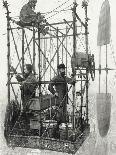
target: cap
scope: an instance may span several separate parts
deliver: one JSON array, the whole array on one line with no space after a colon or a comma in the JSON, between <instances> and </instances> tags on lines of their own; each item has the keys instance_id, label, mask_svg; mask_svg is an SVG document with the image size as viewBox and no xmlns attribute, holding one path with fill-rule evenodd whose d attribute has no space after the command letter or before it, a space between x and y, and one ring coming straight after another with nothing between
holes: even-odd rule
<instances>
[{"instance_id":1,"label":"cap","mask_svg":"<svg viewBox=\"0 0 116 155\"><path fill-rule=\"evenodd\" d=\"M64 63L60 64L56 67L59 69L63 68L64 69L65 69L65 65L63 64Z\"/></svg>"}]
</instances>

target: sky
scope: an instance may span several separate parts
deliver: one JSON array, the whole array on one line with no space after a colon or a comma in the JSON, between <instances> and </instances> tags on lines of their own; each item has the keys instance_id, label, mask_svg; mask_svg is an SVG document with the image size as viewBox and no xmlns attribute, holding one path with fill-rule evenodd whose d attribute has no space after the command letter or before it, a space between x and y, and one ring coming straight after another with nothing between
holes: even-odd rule
<instances>
[{"instance_id":1,"label":"sky","mask_svg":"<svg viewBox=\"0 0 116 155\"><path fill-rule=\"evenodd\" d=\"M7 89L6 85L7 81L7 46L6 41L7 37L6 32L7 31L6 24L6 11L4 7L3 8L2 0L0 2L0 50L0 74L1 72L0 79L0 100L2 100L6 99L7 95ZM95 56L95 60L97 68L98 66L98 57L99 49L97 46L97 35L98 27L99 15L102 3L103 3L103 0L89 0L88 7L88 17L90 18L89 23L89 46L91 50L91 51ZM43 13L49 12L63 3L67 1L65 0L38 0L36 8L37 13L39 11ZM111 38L113 47L114 55L115 57L116 55L116 32L115 34L116 28L116 18L115 14L116 2L115 0L109 0L110 5L111 17ZM16 18L20 15L19 14L21 7L29 0L17 0L19 1L13 0L8 0L9 8L11 12L11 16ZM114 70L112 74L111 71L108 76L109 80L109 92L111 92L115 98L116 87L115 83L115 79L114 74L115 76L115 72ZM63 18L70 19L70 13L69 13L62 15L63 14L59 14L53 17L54 18L49 18L49 15L46 15L46 16L51 23L55 21L57 22L62 21ZM95 81L91 84L90 91L96 93L98 92L98 73L96 73L96 77ZM108 64L110 68L116 67L114 64L111 53L112 53L112 51L109 45L108 50ZM102 56L102 60L103 66L105 63L105 53L104 48L103 46ZM72 4L73 0L69 0L64 6L64 8L69 6ZM81 4L82 0L77 0L77 3ZM104 88L104 83L105 85L104 79L101 87ZM104 91L104 90L105 89L101 90Z\"/></svg>"}]
</instances>

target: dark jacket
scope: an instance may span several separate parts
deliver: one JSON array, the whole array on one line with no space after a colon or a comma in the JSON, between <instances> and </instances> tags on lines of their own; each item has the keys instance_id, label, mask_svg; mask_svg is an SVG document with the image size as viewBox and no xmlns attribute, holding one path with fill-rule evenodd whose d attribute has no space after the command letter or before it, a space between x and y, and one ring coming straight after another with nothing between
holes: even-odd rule
<instances>
[{"instance_id":1,"label":"dark jacket","mask_svg":"<svg viewBox=\"0 0 116 155\"><path fill-rule=\"evenodd\" d=\"M24 23L28 23L35 22L37 18L37 16L33 9L31 7L29 3L28 3L26 4L22 7L22 8L20 12L20 21Z\"/></svg>"},{"instance_id":2,"label":"dark jacket","mask_svg":"<svg viewBox=\"0 0 116 155\"><path fill-rule=\"evenodd\" d=\"M35 93L37 84L36 82L38 81L34 75L35 74L31 73L25 78L26 77L22 77L19 75L17 75L16 78L18 82L22 82L21 87L21 94L24 108L26 105L26 104L29 100L30 99L34 97L35 97Z\"/></svg>"},{"instance_id":3,"label":"dark jacket","mask_svg":"<svg viewBox=\"0 0 116 155\"><path fill-rule=\"evenodd\" d=\"M60 107L59 108L59 111L57 115L58 119L57 117L57 120L59 123L64 122L66 122L67 118L66 119L67 115L67 111L66 113L67 110L68 96L68 87L67 83L72 84L73 82L73 80L72 79L65 76L65 77L60 76L62 75L58 75L54 77L51 81L51 82L48 87L49 91L54 95L56 91L58 94L58 96L56 102L56 106Z\"/></svg>"},{"instance_id":4,"label":"dark jacket","mask_svg":"<svg viewBox=\"0 0 116 155\"><path fill-rule=\"evenodd\" d=\"M70 84L72 83L72 79L65 76L65 77L60 76L62 75L58 75L54 77L51 81L51 82L48 87L48 90L54 95L56 91L58 94L58 100L57 104L61 105L62 106L66 104L66 100L68 93L68 87L67 83L71 83ZM55 85L55 89L54 87Z\"/></svg>"}]
</instances>

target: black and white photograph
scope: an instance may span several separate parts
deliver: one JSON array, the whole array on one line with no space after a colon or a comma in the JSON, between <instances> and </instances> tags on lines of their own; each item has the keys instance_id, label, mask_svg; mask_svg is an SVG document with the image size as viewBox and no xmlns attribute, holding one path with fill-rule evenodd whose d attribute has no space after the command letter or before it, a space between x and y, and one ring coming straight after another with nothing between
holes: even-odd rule
<instances>
[{"instance_id":1,"label":"black and white photograph","mask_svg":"<svg viewBox=\"0 0 116 155\"><path fill-rule=\"evenodd\" d=\"M116 15L115 17L116 4L116 0L17 0L1 0L0 3L0 64L0 147L0 155L116 155L116 69Z\"/></svg>"}]
</instances>

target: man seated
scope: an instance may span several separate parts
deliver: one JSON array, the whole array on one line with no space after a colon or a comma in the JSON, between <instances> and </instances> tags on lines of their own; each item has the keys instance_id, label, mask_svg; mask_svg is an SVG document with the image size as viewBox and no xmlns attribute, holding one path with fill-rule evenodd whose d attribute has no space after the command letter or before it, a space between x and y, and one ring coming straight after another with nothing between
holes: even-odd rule
<instances>
[{"instance_id":1,"label":"man seated","mask_svg":"<svg viewBox=\"0 0 116 155\"><path fill-rule=\"evenodd\" d=\"M22 26L32 26L34 24L38 29L38 25L39 23L39 28L40 32L44 35L46 35L46 34L49 29L47 26L46 29L44 25L41 24L45 21L43 14L42 16L40 12L38 13L37 14L34 10L37 2L37 0L29 0L29 2L23 6L20 12L20 16L19 19L20 17L20 22Z\"/></svg>"},{"instance_id":2,"label":"man seated","mask_svg":"<svg viewBox=\"0 0 116 155\"><path fill-rule=\"evenodd\" d=\"M35 97L35 93L38 80L37 80L35 76L32 72L33 68L31 64L26 64L25 68L24 69L24 76L22 77L18 74L16 74L16 77L17 81L22 83L20 88L21 90L21 96L22 100L23 110L27 110L29 107L28 103L30 99Z\"/></svg>"}]
</instances>

